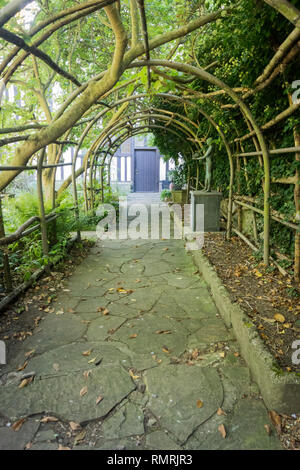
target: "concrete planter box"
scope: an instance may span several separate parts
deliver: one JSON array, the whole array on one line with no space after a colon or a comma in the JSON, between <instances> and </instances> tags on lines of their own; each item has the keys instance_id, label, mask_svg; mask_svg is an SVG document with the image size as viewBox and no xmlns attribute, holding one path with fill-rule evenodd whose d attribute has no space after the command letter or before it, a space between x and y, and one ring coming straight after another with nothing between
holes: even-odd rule
<instances>
[{"instance_id":1,"label":"concrete planter box","mask_svg":"<svg viewBox=\"0 0 300 470\"><path fill-rule=\"evenodd\" d=\"M187 190L183 189L185 190L172 190L172 202L180 204L185 203L186 203Z\"/></svg>"}]
</instances>

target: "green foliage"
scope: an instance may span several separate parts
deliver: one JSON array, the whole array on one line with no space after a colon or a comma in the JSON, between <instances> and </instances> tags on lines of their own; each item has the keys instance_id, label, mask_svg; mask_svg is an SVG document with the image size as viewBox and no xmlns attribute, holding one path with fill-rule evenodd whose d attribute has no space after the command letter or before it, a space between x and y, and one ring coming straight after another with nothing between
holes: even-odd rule
<instances>
[{"instance_id":1,"label":"green foliage","mask_svg":"<svg viewBox=\"0 0 300 470\"><path fill-rule=\"evenodd\" d=\"M3 209L5 228L8 233L13 232L21 225L31 217L39 215L39 206L37 197L37 193L23 193L14 198L7 198L4 200ZM50 212L50 208L46 206L46 212Z\"/></svg>"},{"instance_id":2,"label":"green foliage","mask_svg":"<svg viewBox=\"0 0 300 470\"><path fill-rule=\"evenodd\" d=\"M184 165L180 165L175 169L170 171L169 174L169 178L171 182L172 182L174 186L173 189L178 190L182 189L182 188L186 182L186 174L185 170Z\"/></svg>"},{"instance_id":3,"label":"green foliage","mask_svg":"<svg viewBox=\"0 0 300 470\"><path fill-rule=\"evenodd\" d=\"M197 36L196 47L198 62L202 68L215 63L211 73L233 88L254 88L255 81L293 28L292 24L274 9L261 0L241 0L233 13L205 26L203 33ZM222 192L224 197L228 197L229 183L229 163L226 150L217 131L198 110L198 106L211 116L224 133L228 142L232 142L235 137L247 134L249 129L239 110L221 108L220 104L232 104L232 100L227 95L221 95L208 99L194 99L195 106L191 106L156 98L152 100L153 106L186 116L198 125L197 137L204 142L210 136L217 142L213 163L213 188ZM300 58L298 54L286 67L283 74L278 74L271 84L246 101L258 125L264 125L289 106L288 94L292 92L291 83L295 80L299 80ZM234 193L255 197L258 202L259 207L263 208L263 189L264 169L257 157L250 157L245 160L239 158L240 172L235 161ZM180 135L175 137L166 129L153 129L154 143L167 158L177 162L179 151L183 154L186 162L191 160L191 154L196 151L196 147L187 143L186 137L180 130L176 130ZM294 146L293 130L300 123L300 109L290 117L264 133L269 148L277 148ZM290 220L295 217L294 186L274 182L271 186L271 207ZM293 153L270 156L271 178L275 179L286 178L294 175L299 162L295 162ZM288 255L293 255L294 246L293 233L290 229L276 222L271 222L271 245ZM195 79L191 86L194 90L205 94L217 91L218 87L199 79ZM231 144L232 153L249 152L256 150L251 138L243 142L243 148L238 148L235 144ZM219 2L207 1L204 6L212 12L221 6L229 5L230 1L223 0ZM204 166L199 161L200 181L204 182ZM190 175L196 177L196 168L193 164ZM168 71L168 76L181 76L176 72ZM263 228L259 217L258 217L259 231Z\"/></svg>"},{"instance_id":4,"label":"green foliage","mask_svg":"<svg viewBox=\"0 0 300 470\"><path fill-rule=\"evenodd\" d=\"M163 200L171 200L172 196L172 192L170 190L166 189L162 190L160 195L161 199L161 200L165 201Z\"/></svg>"}]
</instances>

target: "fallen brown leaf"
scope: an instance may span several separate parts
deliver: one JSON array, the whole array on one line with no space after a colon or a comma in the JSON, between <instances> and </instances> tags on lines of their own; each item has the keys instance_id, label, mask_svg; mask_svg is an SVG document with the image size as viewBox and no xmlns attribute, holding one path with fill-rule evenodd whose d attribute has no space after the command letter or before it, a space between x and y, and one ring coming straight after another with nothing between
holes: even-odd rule
<instances>
[{"instance_id":1,"label":"fallen brown leaf","mask_svg":"<svg viewBox=\"0 0 300 470\"><path fill-rule=\"evenodd\" d=\"M100 395L96 400L96 405L97 405L102 401L104 397Z\"/></svg>"},{"instance_id":2,"label":"fallen brown leaf","mask_svg":"<svg viewBox=\"0 0 300 470\"><path fill-rule=\"evenodd\" d=\"M33 349L25 353L25 356L26 358L33 354L35 351L35 349Z\"/></svg>"},{"instance_id":3,"label":"fallen brown leaf","mask_svg":"<svg viewBox=\"0 0 300 470\"><path fill-rule=\"evenodd\" d=\"M226 435L226 430L224 425L222 424L220 425L219 425L218 429L224 439L225 439L227 434Z\"/></svg>"},{"instance_id":4,"label":"fallen brown leaf","mask_svg":"<svg viewBox=\"0 0 300 470\"><path fill-rule=\"evenodd\" d=\"M139 378L141 376L135 375L134 374L134 373L131 368L129 371L130 376L135 380Z\"/></svg>"},{"instance_id":5,"label":"fallen brown leaf","mask_svg":"<svg viewBox=\"0 0 300 470\"><path fill-rule=\"evenodd\" d=\"M20 384L18 388L23 388L25 387L32 382L34 377L32 375L31 377L23 379Z\"/></svg>"},{"instance_id":6,"label":"fallen brown leaf","mask_svg":"<svg viewBox=\"0 0 300 470\"><path fill-rule=\"evenodd\" d=\"M90 355L92 351L93 350L89 350L82 352L82 355L85 356L90 356Z\"/></svg>"},{"instance_id":7,"label":"fallen brown leaf","mask_svg":"<svg viewBox=\"0 0 300 470\"><path fill-rule=\"evenodd\" d=\"M202 408L203 407L203 403L199 398L196 403L197 408Z\"/></svg>"},{"instance_id":8,"label":"fallen brown leaf","mask_svg":"<svg viewBox=\"0 0 300 470\"><path fill-rule=\"evenodd\" d=\"M80 391L80 396L82 397L86 394L88 390L87 386L83 387Z\"/></svg>"},{"instance_id":9,"label":"fallen brown leaf","mask_svg":"<svg viewBox=\"0 0 300 470\"><path fill-rule=\"evenodd\" d=\"M282 424L280 415L275 411L274 410L270 410L269 412L269 416L278 433L281 433Z\"/></svg>"},{"instance_id":10,"label":"fallen brown leaf","mask_svg":"<svg viewBox=\"0 0 300 470\"><path fill-rule=\"evenodd\" d=\"M267 424L265 424L264 427L268 435L270 436L272 432L270 426Z\"/></svg>"},{"instance_id":11,"label":"fallen brown leaf","mask_svg":"<svg viewBox=\"0 0 300 470\"><path fill-rule=\"evenodd\" d=\"M226 412L225 412L220 408L218 408L217 413L217 415L221 416L222 415L226 416Z\"/></svg>"},{"instance_id":12,"label":"fallen brown leaf","mask_svg":"<svg viewBox=\"0 0 300 470\"><path fill-rule=\"evenodd\" d=\"M199 351L196 347L192 352L191 356L193 360L194 359L197 359L199 355Z\"/></svg>"},{"instance_id":13,"label":"fallen brown leaf","mask_svg":"<svg viewBox=\"0 0 300 470\"><path fill-rule=\"evenodd\" d=\"M86 380L89 376L91 372L91 370L87 370L89 371L84 371L83 375Z\"/></svg>"},{"instance_id":14,"label":"fallen brown leaf","mask_svg":"<svg viewBox=\"0 0 300 470\"><path fill-rule=\"evenodd\" d=\"M25 361L23 365L18 368L18 371L21 371L25 369L28 364L28 361Z\"/></svg>"},{"instance_id":15,"label":"fallen brown leaf","mask_svg":"<svg viewBox=\"0 0 300 470\"><path fill-rule=\"evenodd\" d=\"M72 421L70 422L69 423L70 427L72 431L76 431L80 429L81 429L81 428L80 424Z\"/></svg>"},{"instance_id":16,"label":"fallen brown leaf","mask_svg":"<svg viewBox=\"0 0 300 470\"><path fill-rule=\"evenodd\" d=\"M53 416L47 416L43 417L40 421L42 423L55 422L59 421L57 420L59 419Z\"/></svg>"},{"instance_id":17,"label":"fallen brown leaf","mask_svg":"<svg viewBox=\"0 0 300 470\"><path fill-rule=\"evenodd\" d=\"M26 419L27 418L22 418L20 419L14 423L12 424L12 428L15 432L19 431L19 430L22 426Z\"/></svg>"}]
</instances>

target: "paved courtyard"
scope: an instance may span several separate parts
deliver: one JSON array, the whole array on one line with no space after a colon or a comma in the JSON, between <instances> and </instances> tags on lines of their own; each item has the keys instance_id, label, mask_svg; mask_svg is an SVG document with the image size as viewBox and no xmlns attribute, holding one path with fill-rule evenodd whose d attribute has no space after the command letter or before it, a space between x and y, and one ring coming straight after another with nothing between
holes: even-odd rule
<instances>
[{"instance_id":1,"label":"paved courtyard","mask_svg":"<svg viewBox=\"0 0 300 470\"><path fill-rule=\"evenodd\" d=\"M257 386L252 380L249 370L240 355L237 341L222 321L205 283L195 268L182 240L160 240L146 240L98 241L88 256L65 282L54 306L54 312L46 314L33 335L24 341L21 352L1 371L0 384L0 449L23 448L30 442L30 449L57 449L68 429L71 448L84 449L280 449L280 443L271 425ZM25 417L25 421L17 432L7 425ZM27 357L28 364L25 370L17 370ZM29 383L20 388L20 383L29 378ZM44 416L50 416L59 419L53 422ZM56 432L61 422L61 433Z\"/></svg>"}]
</instances>

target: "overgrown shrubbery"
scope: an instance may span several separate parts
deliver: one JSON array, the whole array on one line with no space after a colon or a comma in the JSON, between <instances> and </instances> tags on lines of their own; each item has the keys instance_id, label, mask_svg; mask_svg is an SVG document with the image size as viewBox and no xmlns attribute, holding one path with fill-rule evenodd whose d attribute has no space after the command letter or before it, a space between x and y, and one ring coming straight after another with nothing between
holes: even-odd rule
<instances>
[{"instance_id":1,"label":"overgrown shrubbery","mask_svg":"<svg viewBox=\"0 0 300 470\"><path fill-rule=\"evenodd\" d=\"M292 24L276 11L260 0L242 0L235 10L235 14L224 19L208 24L205 28L205 33L198 36L198 61L201 67L214 63L214 67L210 71L217 77L233 88L240 87L253 88L255 81L293 28ZM289 106L288 94L292 92L291 83L299 79L300 59L299 54L285 68L267 87L247 100L252 113L258 124L262 125L271 120ZM228 196L230 170L226 150L215 128L205 119L196 106L189 106L155 97L153 101L155 107L185 115L198 125L197 137L203 141L211 136L217 143L213 163L213 188L222 192L224 197ZM247 134L249 129L239 110L221 108L223 104L232 104L232 100L224 95L208 99L195 98L194 103L202 108L222 129L234 153L242 151L232 141L235 137ZM250 157L245 161L240 159L241 170L239 175L235 164L234 193L254 197L258 202L259 207L263 208L263 185L264 171L257 157ZM263 133L270 148L294 147L293 130L299 126L300 118L299 108L294 114ZM184 145L185 135L180 138L167 133L165 129L153 129L154 139L153 144L158 146L162 154L176 162L180 151L187 161L191 161L191 148L189 144ZM271 207L287 219L292 220L295 215L294 188L293 184L284 184L273 182L271 186ZM271 178L276 179L292 176L300 162L296 162L294 154L270 155ZM294 248L293 231L276 222L271 224L271 240L274 247L292 256ZM202 93L208 93L218 90L212 84L196 78L192 84L193 89ZM243 141L243 151L248 152L255 150L252 139ZM221 2L211 2L206 5L211 11L219 8ZM204 167L200 164L200 181L204 180ZM191 167L191 174L195 177L195 167ZM172 70L168 75L177 75ZM226 5L226 0L222 0L222 5ZM259 226L261 217L257 215Z\"/></svg>"},{"instance_id":2,"label":"overgrown shrubbery","mask_svg":"<svg viewBox=\"0 0 300 470\"><path fill-rule=\"evenodd\" d=\"M45 265L51 263L55 264L63 257L67 254L68 241L70 240L72 232L76 232L77 230L86 231L95 230L98 223L104 216L98 216L94 213L87 213L83 212L83 194L79 186L79 199L80 213L78 222L75 218L74 209L74 203L71 188L68 188L61 196L58 202L58 207L54 210L60 216L54 221L49 223L47 226L48 237L50 244L48 257L43 256L40 229L8 246L9 247L9 259L12 272L18 279L27 280L33 272ZM39 207L36 193L27 193L19 195L15 198L7 198L3 205L3 212L6 234L13 233L21 225L31 217L39 215ZM118 194L106 190L103 202L113 204L118 215ZM2 271L3 264L2 259L2 253L0 250L0 270ZM46 213L53 212L50 206L46 204ZM99 197L96 197L96 205L100 204Z\"/></svg>"}]
</instances>

